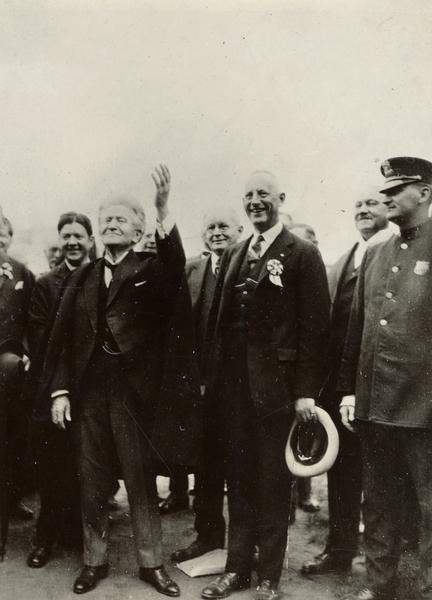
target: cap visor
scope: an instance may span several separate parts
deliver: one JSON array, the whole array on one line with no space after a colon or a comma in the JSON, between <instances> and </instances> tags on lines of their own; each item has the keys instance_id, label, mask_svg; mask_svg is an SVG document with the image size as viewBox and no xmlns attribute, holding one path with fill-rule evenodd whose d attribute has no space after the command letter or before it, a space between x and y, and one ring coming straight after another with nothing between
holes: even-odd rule
<instances>
[{"instance_id":1,"label":"cap visor","mask_svg":"<svg viewBox=\"0 0 432 600\"><path fill-rule=\"evenodd\" d=\"M393 179L386 182L385 183L379 190L380 193L383 193L388 190L401 186L409 184L414 182L419 183L420 180L417 178L408 178L404 177L406 178Z\"/></svg>"}]
</instances>

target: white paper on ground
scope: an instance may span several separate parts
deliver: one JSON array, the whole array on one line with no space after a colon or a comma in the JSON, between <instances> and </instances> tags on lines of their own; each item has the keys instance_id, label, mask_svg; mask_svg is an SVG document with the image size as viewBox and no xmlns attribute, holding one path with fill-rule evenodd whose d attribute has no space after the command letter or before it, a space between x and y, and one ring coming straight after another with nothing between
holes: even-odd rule
<instances>
[{"instance_id":1,"label":"white paper on ground","mask_svg":"<svg viewBox=\"0 0 432 600\"><path fill-rule=\"evenodd\" d=\"M220 574L224 572L227 558L227 550L223 549L216 549L199 557L179 563L176 566L186 574L191 577L195 577Z\"/></svg>"}]
</instances>

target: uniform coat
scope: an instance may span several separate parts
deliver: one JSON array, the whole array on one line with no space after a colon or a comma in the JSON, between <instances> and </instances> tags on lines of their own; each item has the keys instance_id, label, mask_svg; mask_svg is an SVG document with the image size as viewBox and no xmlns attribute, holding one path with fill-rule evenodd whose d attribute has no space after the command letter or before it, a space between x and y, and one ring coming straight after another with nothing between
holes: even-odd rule
<instances>
[{"instance_id":1,"label":"uniform coat","mask_svg":"<svg viewBox=\"0 0 432 600\"><path fill-rule=\"evenodd\" d=\"M361 265L338 386L341 392L348 394L355 393L356 400L355 415L361 440L364 465L364 491L365 549L368 578L373 589L380 594L394 593L401 543L401 524L407 517L403 512L406 490L412 486L420 509L419 571L417 581L426 599L432 586L432 443L430 433L432 425L432 406L430 399L432 380L431 362L432 358L430 304L432 289L432 223L429 219L421 226L405 231L384 243L368 249Z\"/></svg>"},{"instance_id":2,"label":"uniform coat","mask_svg":"<svg viewBox=\"0 0 432 600\"><path fill-rule=\"evenodd\" d=\"M432 292L432 222L428 221L408 240L395 236L382 244L369 248L361 265L341 374L338 386L343 393L356 393L356 419L409 427L432 428L432 404L429 399L432 382L432 346L430 342L432 335L432 320L430 316L430 300Z\"/></svg>"}]
</instances>

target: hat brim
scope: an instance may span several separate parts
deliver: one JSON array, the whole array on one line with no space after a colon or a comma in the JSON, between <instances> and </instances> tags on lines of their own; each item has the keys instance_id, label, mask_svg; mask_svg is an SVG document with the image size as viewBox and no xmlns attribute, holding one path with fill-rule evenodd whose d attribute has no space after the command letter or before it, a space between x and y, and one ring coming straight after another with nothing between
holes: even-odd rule
<instances>
[{"instance_id":1,"label":"hat brim","mask_svg":"<svg viewBox=\"0 0 432 600\"><path fill-rule=\"evenodd\" d=\"M292 474L297 477L311 477L323 474L329 470L335 462L339 449L339 436L336 427L328 413L317 405L316 412L318 420L324 428L326 432L328 440L327 448L320 460L313 464L307 465L301 463L296 459L292 450L291 441L295 428L299 423L296 417L294 420L289 435L285 451L285 458L288 468Z\"/></svg>"},{"instance_id":2,"label":"hat brim","mask_svg":"<svg viewBox=\"0 0 432 600\"><path fill-rule=\"evenodd\" d=\"M410 184L411 183L421 183L421 180L418 178L405 178L407 177L403 178L393 179L386 182L384 184L379 190L380 193L384 193L389 190L394 188L399 187Z\"/></svg>"}]
</instances>

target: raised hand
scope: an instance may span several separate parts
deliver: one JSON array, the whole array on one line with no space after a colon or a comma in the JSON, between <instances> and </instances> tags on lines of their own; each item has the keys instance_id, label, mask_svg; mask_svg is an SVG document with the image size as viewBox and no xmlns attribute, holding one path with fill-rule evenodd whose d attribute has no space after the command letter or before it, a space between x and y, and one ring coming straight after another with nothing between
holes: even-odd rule
<instances>
[{"instance_id":1,"label":"raised hand","mask_svg":"<svg viewBox=\"0 0 432 600\"><path fill-rule=\"evenodd\" d=\"M155 207L156 207L158 214L158 218L161 220L167 216L168 212L167 206L170 189L171 176L168 168L166 165L160 164L151 175L156 187Z\"/></svg>"}]
</instances>

